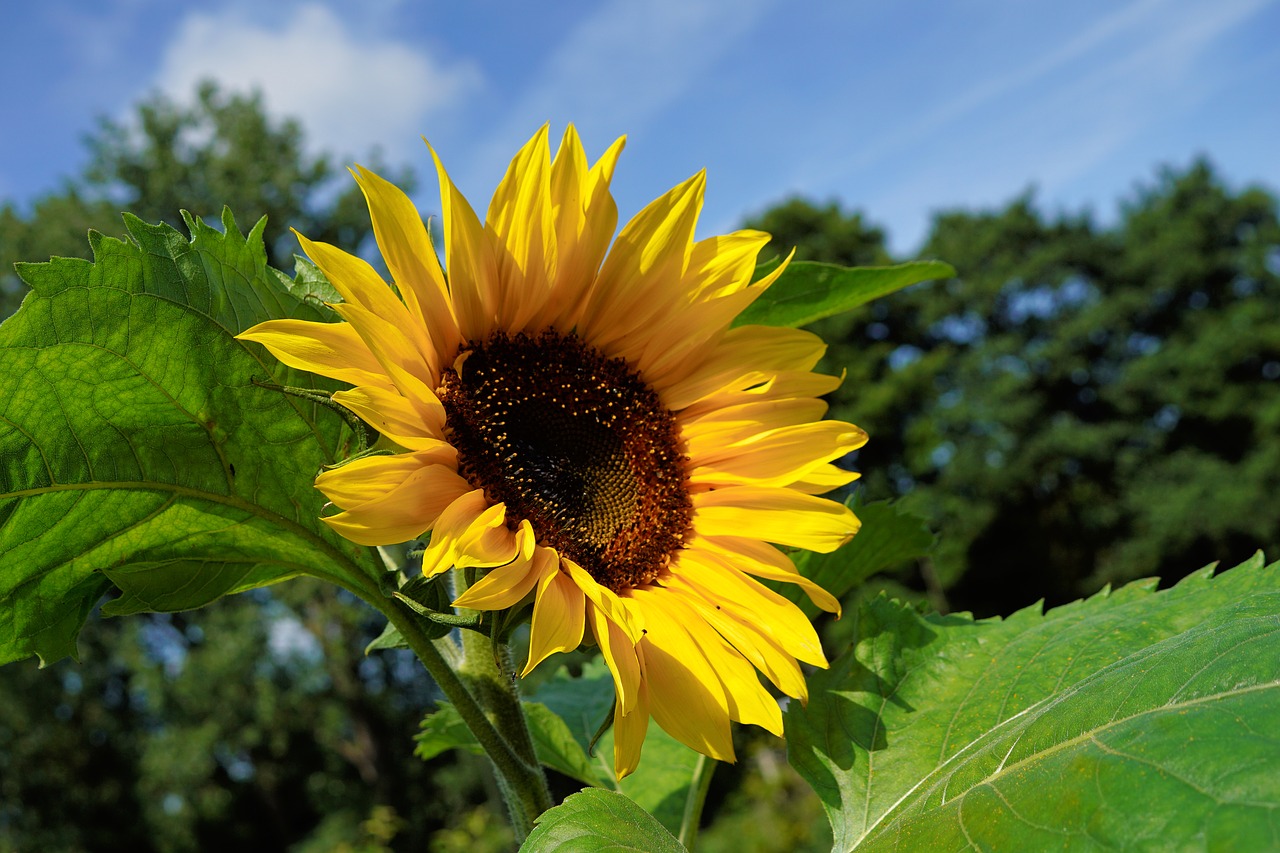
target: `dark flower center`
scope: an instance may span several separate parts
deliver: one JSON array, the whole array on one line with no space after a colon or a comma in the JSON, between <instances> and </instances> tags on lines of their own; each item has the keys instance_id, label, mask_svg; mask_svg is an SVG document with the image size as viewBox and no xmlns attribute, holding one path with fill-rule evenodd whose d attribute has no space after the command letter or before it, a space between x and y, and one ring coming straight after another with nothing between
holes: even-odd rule
<instances>
[{"instance_id":1,"label":"dark flower center","mask_svg":"<svg viewBox=\"0 0 1280 853\"><path fill-rule=\"evenodd\" d=\"M685 462L675 418L624 360L606 358L574 336L548 330L537 336L495 334L482 343L471 342L461 349L466 356L458 368L445 370L439 393L446 412L449 439L458 451L460 473L492 501L505 503L510 527L528 518L541 544L552 547L588 571L596 581L616 592L653 580L683 542L692 515L685 481Z\"/></svg>"}]
</instances>

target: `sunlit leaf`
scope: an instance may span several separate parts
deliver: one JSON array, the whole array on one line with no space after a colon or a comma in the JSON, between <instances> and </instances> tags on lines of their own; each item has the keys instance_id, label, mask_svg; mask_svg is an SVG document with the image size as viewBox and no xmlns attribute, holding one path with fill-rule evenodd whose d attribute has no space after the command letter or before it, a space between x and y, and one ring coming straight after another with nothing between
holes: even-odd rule
<instances>
[{"instance_id":1,"label":"sunlit leaf","mask_svg":"<svg viewBox=\"0 0 1280 853\"><path fill-rule=\"evenodd\" d=\"M233 334L273 316L325 321L333 318L312 275L295 282L267 267L259 224L244 238L226 212L225 234L190 218L191 241L166 225L149 225L126 215L131 243L91 234L94 262L62 258L18 268L31 289L20 310L0 327L0 663L36 654L46 663L75 653L75 638L89 610L113 584L123 593L107 604L108 613L192 609L218 597L305 573L352 584L379 571L366 550L342 541L319 521L323 498L311 486L316 473L342 451L344 428L337 416L254 383L269 379L293 385L318 383L315 378L284 368L257 346L236 341Z\"/></svg>"},{"instance_id":2,"label":"sunlit leaf","mask_svg":"<svg viewBox=\"0 0 1280 853\"><path fill-rule=\"evenodd\" d=\"M1274 816L1280 808L1280 574L1259 557L1213 579L1208 568L1157 594L1153 582L1138 583L1042 614L1032 607L1006 619L975 621L966 616L924 616L884 597L868 603L859 614L854 648L812 679L809 706L793 703L785 714L791 762L819 793L833 826L837 849L1168 849L1190 844L1197 849L1270 849L1278 842Z\"/></svg>"},{"instance_id":3,"label":"sunlit leaf","mask_svg":"<svg viewBox=\"0 0 1280 853\"><path fill-rule=\"evenodd\" d=\"M736 319L736 325L754 324L799 327L827 317L846 312L908 286L927 280L953 277L956 271L948 264L938 261L916 261L886 267L849 267L817 262L792 262L777 281ZM776 265L776 261L770 261L757 272L765 271Z\"/></svg>"}]
</instances>

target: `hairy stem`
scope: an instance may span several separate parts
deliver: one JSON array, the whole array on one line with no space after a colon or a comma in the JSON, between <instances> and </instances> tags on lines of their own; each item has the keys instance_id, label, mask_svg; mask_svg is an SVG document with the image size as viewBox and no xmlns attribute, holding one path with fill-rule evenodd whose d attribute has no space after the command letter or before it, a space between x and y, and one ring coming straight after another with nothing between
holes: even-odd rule
<instances>
[{"instance_id":1,"label":"hairy stem","mask_svg":"<svg viewBox=\"0 0 1280 853\"><path fill-rule=\"evenodd\" d=\"M449 660L424 630L421 618L400 602L383 594L373 578L361 578L365 583L352 583L353 579L316 574L343 587L379 610L396 628L466 724L493 764L499 787L507 802L517 839L522 841L532 829L535 819L552 805L545 775L533 752L532 743L513 683L505 690L500 689L502 678L478 677L478 673L466 673L471 689L459 675L472 658L482 664L487 657L495 675L498 669L491 646L487 652L460 656L459 661ZM464 638L473 634L487 643L487 638L472 631L462 631ZM482 706L496 700L497 710L490 710Z\"/></svg>"},{"instance_id":2,"label":"hairy stem","mask_svg":"<svg viewBox=\"0 0 1280 853\"><path fill-rule=\"evenodd\" d=\"M513 805L512 816L518 833L522 836L532 829L532 820L552 805L545 777L535 751L521 700L509 649L505 644L495 642L485 634L470 630L461 632L462 661L457 674L475 695L485 710L488 722L499 732L525 766L535 771L536 780L529 779L530 789L520 793L535 810L530 815L526 809L524 816L530 821L523 828ZM455 572L454 581L458 585L457 594L463 593L468 580L461 572Z\"/></svg>"}]
</instances>

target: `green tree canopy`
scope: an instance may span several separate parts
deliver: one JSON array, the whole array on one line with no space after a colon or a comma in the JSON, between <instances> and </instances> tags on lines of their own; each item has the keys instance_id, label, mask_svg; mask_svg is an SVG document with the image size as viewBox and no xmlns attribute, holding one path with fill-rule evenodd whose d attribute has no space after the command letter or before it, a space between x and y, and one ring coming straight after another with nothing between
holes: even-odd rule
<instances>
[{"instance_id":1,"label":"green tree canopy","mask_svg":"<svg viewBox=\"0 0 1280 853\"><path fill-rule=\"evenodd\" d=\"M832 340L831 367L847 367L850 375L834 400L835 412L867 428L872 440L856 457L871 497L900 496L942 532L933 567L956 607L1005 614L1042 596L1058 604L1109 583L1166 571L1172 578L1218 559L1231 564L1280 539L1280 515L1267 511L1269 485L1280 481L1280 451L1273 441L1280 413L1280 231L1275 194L1258 187L1232 190L1203 160L1181 170L1165 169L1123 206L1117 224L1103 228L1087 215L1042 213L1028 194L993 212L951 211L937 215L921 256L944 258L959 270L959 278L912 289L821 329ZM806 257L821 260L873 259L882 234L857 215L791 201L748 223L777 229L779 252L794 241Z\"/></svg>"},{"instance_id":2,"label":"green tree canopy","mask_svg":"<svg viewBox=\"0 0 1280 853\"><path fill-rule=\"evenodd\" d=\"M231 205L242 222L250 224L266 215L265 239L271 265L288 271L298 245L288 229L295 228L312 239L359 248L372 233L362 194L327 153L309 153L300 123L291 119L276 119L266 113L260 94L226 93L210 81L200 84L191 103L179 103L159 93L144 101L126 121L103 118L86 142L91 156L88 165L62 188L35 200L24 215L11 201L0 206L0 318L14 312L25 290L12 270L16 261L40 261L52 256L88 257L87 231L91 228L111 236L124 237L120 211L127 210L147 222L177 222L180 209L216 222L224 205ZM413 175L406 169L385 176L402 186L412 186ZM375 151L369 166L382 170Z\"/></svg>"}]
</instances>

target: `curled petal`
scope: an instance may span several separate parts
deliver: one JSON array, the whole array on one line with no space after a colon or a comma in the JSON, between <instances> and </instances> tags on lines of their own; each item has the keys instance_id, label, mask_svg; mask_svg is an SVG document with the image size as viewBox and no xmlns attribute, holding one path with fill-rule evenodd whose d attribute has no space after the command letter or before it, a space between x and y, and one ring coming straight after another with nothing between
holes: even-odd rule
<instances>
[{"instance_id":1,"label":"curled petal","mask_svg":"<svg viewBox=\"0 0 1280 853\"><path fill-rule=\"evenodd\" d=\"M349 409L383 435L405 448L412 450L428 450L444 443L443 429L445 420L444 407L438 402L415 402L403 396L397 391L371 386L364 386L344 391L334 392L332 400Z\"/></svg>"},{"instance_id":2,"label":"curled petal","mask_svg":"<svg viewBox=\"0 0 1280 853\"><path fill-rule=\"evenodd\" d=\"M456 606L476 610L500 610L512 607L526 597L545 573L547 561L535 561L535 538L530 523L526 520L521 522L516 534L518 549L517 556L508 564L493 569L452 603Z\"/></svg>"},{"instance_id":3,"label":"curled petal","mask_svg":"<svg viewBox=\"0 0 1280 853\"><path fill-rule=\"evenodd\" d=\"M457 497L441 514L433 529L432 536L423 558L423 571L428 578L451 567L490 567L503 565L513 560L520 551L515 534L505 527L505 505L500 503L490 506L482 490L477 489Z\"/></svg>"},{"instance_id":4,"label":"curled petal","mask_svg":"<svg viewBox=\"0 0 1280 853\"><path fill-rule=\"evenodd\" d=\"M565 572L558 570L559 557L553 549L543 548L535 556L535 563L541 557L547 564L538 570L540 575L531 624L529 658L522 675L526 675L547 657L556 652L572 651L581 644L584 630L585 597L581 590Z\"/></svg>"},{"instance_id":5,"label":"curled petal","mask_svg":"<svg viewBox=\"0 0 1280 853\"><path fill-rule=\"evenodd\" d=\"M624 712L620 706L620 702L615 702L614 733L614 755L616 776L620 780L634 772L639 762L650 719L650 706L646 680L642 677L639 683L635 705L631 712ZM638 649L640 665L643 670L643 649Z\"/></svg>"}]
</instances>

